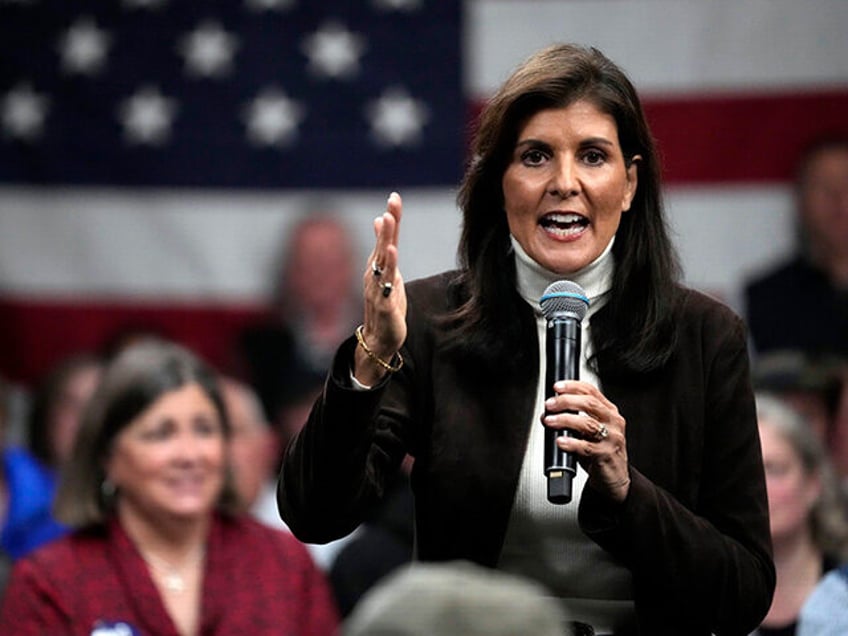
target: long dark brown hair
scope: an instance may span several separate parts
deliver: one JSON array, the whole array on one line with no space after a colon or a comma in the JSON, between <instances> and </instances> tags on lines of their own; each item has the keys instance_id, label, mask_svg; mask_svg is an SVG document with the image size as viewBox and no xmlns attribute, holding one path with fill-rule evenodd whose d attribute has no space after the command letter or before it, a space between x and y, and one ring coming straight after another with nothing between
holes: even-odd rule
<instances>
[{"instance_id":1,"label":"long dark brown hair","mask_svg":"<svg viewBox=\"0 0 848 636\"><path fill-rule=\"evenodd\" d=\"M678 259L669 236L663 209L657 151L635 89L623 71L596 49L561 43L538 51L514 71L482 111L473 141L471 158L457 198L464 219L458 254L461 271L458 282L465 301L453 315L455 347L493 359L516 352L507 350L522 327L514 309L518 296L501 180L510 160L521 126L540 110L565 107L579 100L587 100L615 120L622 149L627 165L638 155L638 186L629 212L622 217L613 248L615 270L609 304L592 320L595 362L625 371L645 372L661 366L670 355L675 343L672 308L679 271Z\"/></svg>"}]
</instances>

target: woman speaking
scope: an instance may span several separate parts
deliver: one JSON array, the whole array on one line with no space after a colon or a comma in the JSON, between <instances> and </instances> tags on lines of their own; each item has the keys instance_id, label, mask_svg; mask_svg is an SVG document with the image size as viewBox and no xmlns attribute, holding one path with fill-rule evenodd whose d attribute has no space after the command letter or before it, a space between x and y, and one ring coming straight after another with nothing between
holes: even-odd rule
<instances>
[{"instance_id":1,"label":"woman speaking","mask_svg":"<svg viewBox=\"0 0 848 636\"><path fill-rule=\"evenodd\" d=\"M407 453L413 456L412 485L415 497L416 559L438 561L463 559L536 579L562 602L568 616L599 634L747 634L768 611L775 579L770 549L767 503L743 322L725 306L681 285L662 207L657 153L635 89L621 70L597 50L558 44L534 54L509 77L483 110L458 200L463 216L458 269L404 285L399 268L398 237L403 203L396 193L374 225L376 241L364 274L364 321L338 351L329 377L304 429L288 448L280 478L279 505L285 520L302 541L325 542L350 532L387 489ZM590 306L583 320L579 379L545 384L545 321L539 301L549 284L564 279L582 287ZM555 443L578 459L571 504L555 505L546 500L543 449L546 429L570 431Z\"/></svg>"}]
</instances>

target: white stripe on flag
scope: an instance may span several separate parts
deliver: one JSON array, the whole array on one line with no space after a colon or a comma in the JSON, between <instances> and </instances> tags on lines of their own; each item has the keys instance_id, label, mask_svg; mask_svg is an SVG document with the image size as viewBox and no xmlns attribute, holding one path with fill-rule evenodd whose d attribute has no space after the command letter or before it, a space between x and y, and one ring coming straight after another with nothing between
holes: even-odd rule
<instances>
[{"instance_id":1,"label":"white stripe on flag","mask_svg":"<svg viewBox=\"0 0 848 636\"><path fill-rule=\"evenodd\" d=\"M469 95L482 98L496 88L520 61L542 46L554 42L575 42L597 47L627 71L642 94L695 93L735 90L741 91L848 85L848 2L841 0L575 0L560 2L499 0L474 0L466 6L466 79Z\"/></svg>"},{"instance_id":2,"label":"white stripe on flag","mask_svg":"<svg viewBox=\"0 0 848 636\"><path fill-rule=\"evenodd\" d=\"M362 267L373 243L372 219L383 212L388 192L360 192L316 197L305 192L281 195L228 192L203 193L199 191L2 188L0 198L0 291L23 296L88 299L103 298L166 302L170 300L252 303L264 301L270 292L274 266L289 227L309 210L337 211L349 227L355 241L361 248ZM402 270L407 280L453 267L460 222L452 191L445 189L403 190L405 204L401 238Z\"/></svg>"},{"instance_id":3,"label":"white stripe on flag","mask_svg":"<svg viewBox=\"0 0 848 636\"><path fill-rule=\"evenodd\" d=\"M172 300L248 303L261 303L270 291L273 265L289 225L307 208L307 196L259 196L224 193L204 195L189 191L148 193L141 203L129 204L115 193L66 190L50 193L20 190L0 192L0 270L4 292L19 296L164 302ZM671 189L668 198L669 217L684 264L687 281L733 301L737 297L740 278L786 253L791 245L791 203L788 188L733 186ZM400 250L402 275L408 280L454 267L460 220L451 191L445 190L405 190ZM361 249L363 267L373 239L371 220L382 211L383 193L357 193L336 202Z\"/></svg>"}]
</instances>

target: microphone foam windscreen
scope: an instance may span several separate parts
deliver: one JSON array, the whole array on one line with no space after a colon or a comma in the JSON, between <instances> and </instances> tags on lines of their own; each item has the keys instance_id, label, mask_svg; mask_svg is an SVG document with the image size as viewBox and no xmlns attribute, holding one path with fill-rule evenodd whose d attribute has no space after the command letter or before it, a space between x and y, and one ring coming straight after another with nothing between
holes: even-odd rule
<instances>
[{"instance_id":1,"label":"microphone foam windscreen","mask_svg":"<svg viewBox=\"0 0 848 636\"><path fill-rule=\"evenodd\" d=\"M542 311L546 318L550 319L558 315L570 314L582 321L588 309L589 300L581 286L571 281L563 280L550 284L545 290L540 300Z\"/></svg>"}]
</instances>

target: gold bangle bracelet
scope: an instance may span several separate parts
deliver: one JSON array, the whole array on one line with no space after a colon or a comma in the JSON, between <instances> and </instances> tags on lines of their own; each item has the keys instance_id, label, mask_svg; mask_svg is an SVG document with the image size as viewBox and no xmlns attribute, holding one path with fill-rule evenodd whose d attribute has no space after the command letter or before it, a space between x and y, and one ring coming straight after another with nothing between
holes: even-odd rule
<instances>
[{"instance_id":1,"label":"gold bangle bracelet","mask_svg":"<svg viewBox=\"0 0 848 636\"><path fill-rule=\"evenodd\" d=\"M389 362L385 361L376 355L367 345L362 332L363 330L363 325L359 325L355 331L356 338L359 344L370 359L381 366L390 373L394 373L398 371L403 367L404 361L400 352L398 350L392 360L397 359L397 364L393 365Z\"/></svg>"}]
</instances>

